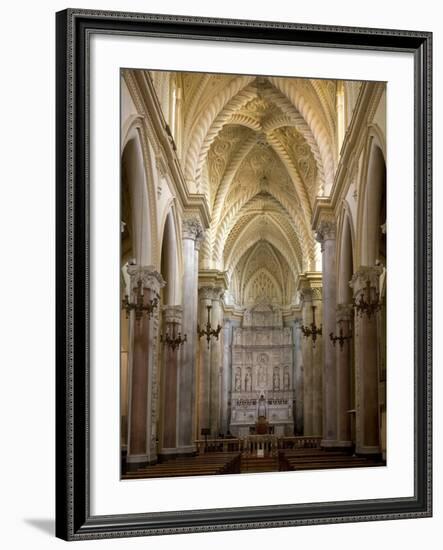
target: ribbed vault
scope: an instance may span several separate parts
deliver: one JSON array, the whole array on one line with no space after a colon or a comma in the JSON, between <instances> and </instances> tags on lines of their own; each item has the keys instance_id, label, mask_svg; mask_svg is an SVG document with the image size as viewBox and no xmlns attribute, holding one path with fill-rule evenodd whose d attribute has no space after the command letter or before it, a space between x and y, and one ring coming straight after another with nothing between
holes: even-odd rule
<instances>
[{"instance_id":1,"label":"ribbed vault","mask_svg":"<svg viewBox=\"0 0 443 550\"><path fill-rule=\"evenodd\" d=\"M311 229L312 208L316 197L331 186L337 160L336 133L336 85L334 81L306 79L182 73L182 103L184 132L181 159L185 177L194 191L206 195L211 215L211 223L200 252L202 267L226 271L231 281L231 293L238 305L246 305L261 290L270 300L288 306L293 300L297 275L303 271L316 269L318 247Z\"/></svg>"}]
</instances>

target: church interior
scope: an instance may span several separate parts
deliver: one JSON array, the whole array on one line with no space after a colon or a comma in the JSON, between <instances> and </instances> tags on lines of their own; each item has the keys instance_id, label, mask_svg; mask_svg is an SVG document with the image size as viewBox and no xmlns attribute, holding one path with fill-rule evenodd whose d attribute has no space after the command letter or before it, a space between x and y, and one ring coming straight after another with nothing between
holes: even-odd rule
<instances>
[{"instance_id":1,"label":"church interior","mask_svg":"<svg viewBox=\"0 0 443 550\"><path fill-rule=\"evenodd\" d=\"M386 462L386 83L225 74L193 73L126 69L121 71L121 244L120 282L121 318L120 429L122 479L380 466Z\"/></svg>"}]
</instances>

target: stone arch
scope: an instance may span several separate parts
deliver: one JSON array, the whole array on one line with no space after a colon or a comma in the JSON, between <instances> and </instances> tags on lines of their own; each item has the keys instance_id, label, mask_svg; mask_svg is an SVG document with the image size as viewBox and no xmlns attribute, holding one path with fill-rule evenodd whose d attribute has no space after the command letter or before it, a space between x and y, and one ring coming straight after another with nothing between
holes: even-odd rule
<instances>
[{"instance_id":1,"label":"stone arch","mask_svg":"<svg viewBox=\"0 0 443 550\"><path fill-rule=\"evenodd\" d=\"M282 290L277 280L267 269L263 267L256 271L249 281L247 282L243 291L243 297L242 301L244 304L248 303L258 303L263 302L270 303L275 302L282 303ZM252 299L249 300L250 295Z\"/></svg>"},{"instance_id":2,"label":"stone arch","mask_svg":"<svg viewBox=\"0 0 443 550\"><path fill-rule=\"evenodd\" d=\"M132 248L132 252L134 256L131 260L140 265L151 265L153 256L152 244L154 232L152 226L148 208L148 198L146 176L144 166L143 156L139 139L135 136L128 140L122 153L121 172L122 189L126 190L128 194L128 207L131 213L130 226L127 231L131 233Z\"/></svg>"},{"instance_id":3,"label":"stone arch","mask_svg":"<svg viewBox=\"0 0 443 550\"><path fill-rule=\"evenodd\" d=\"M175 221L173 208L171 208L166 216L163 231L163 236L161 242L160 270L163 278L166 282L165 286L162 290L162 301L164 305L175 305L181 303L181 283L179 275L181 270L179 266L180 262L179 248L177 244L178 242L177 227Z\"/></svg>"},{"instance_id":4,"label":"stone arch","mask_svg":"<svg viewBox=\"0 0 443 550\"><path fill-rule=\"evenodd\" d=\"M379 251L380 235L383 230L380 226L380 218L383 208L386 213L386 166L385 159L381 145L376 134L372 133L368 139L367 152L367 160L365 164L364 176L362 179L359 192L360 201L358 206L357 239L359 246L358 256L360 265L374 266L379 257Z\"/></svg>"},{"instance_id":5,"label":"stone arch","mask_svg":"<svg viewBox=\"0 0 443 550\"><path fill-rule=\"evenodd\" d=\"M352 294L352 290L349 283L355 270L355 264L354 241L352 229L352 224L349 212L345 208L341 217L337 242L339 247L338 252L337 268L338 272L337 283L337 304L351 303L353 298Z\"/></svg>"},{"instance_id":6,"label":"stone arch","mask_svg":"<svg viewBox=\"0 0 443 550\"><path fill-rule=\"evenodd\" d=\"M159 261L158 239L156 238L158 234L158 222L156 189L156 172L150 149L149 141L143 120L140 116L133 116L125 126L125 130L122 134L121 147L121 177L123 177L123 163L124 155L128 154L129 148L135 147L134 161L136 159L137 173L129 191L133 199L140 200L140 203L137 208L143 208L143 212L144 227L139 226L138 230L143 241L150 242L150 246L145 251L145 258L147 262L141 265L157 265Z\"/></svg>"}]
</instances>

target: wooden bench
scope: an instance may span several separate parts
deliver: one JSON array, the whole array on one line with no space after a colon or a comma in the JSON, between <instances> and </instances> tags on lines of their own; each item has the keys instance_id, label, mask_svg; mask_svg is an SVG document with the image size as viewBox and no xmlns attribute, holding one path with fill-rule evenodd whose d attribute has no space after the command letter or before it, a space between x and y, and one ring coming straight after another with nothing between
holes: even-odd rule
<instances>
[{"instance_id":1,"label":"wooden bench","mask_svg":"<svg viewBox=\"0 0 443 550\"><path fill-rule=\"evenodd\" d=\"M286 471L320 469L343 468L347 468L382 465L379 460L365 457L352 456L348 450L333 450L329 451L324 449L313 450L305 449L295 449L293 450L283 450L279 452L279 467L280 471Z\"/></svg>"},{"instance_id":2,"label":"wooden bench","mask_svg":"<svg viewBox=\"0 0 443 550\"><path fill-rule=\"evenodd\" d=\"M240 453L212 453L208 455L198 455L194 457L179 457L164 462L138 469L133 472L129 472L123 475L123 479L138 479L162 477L206 475L213 475L229 473L240 473Z\"/></svg>"}]
</instances>

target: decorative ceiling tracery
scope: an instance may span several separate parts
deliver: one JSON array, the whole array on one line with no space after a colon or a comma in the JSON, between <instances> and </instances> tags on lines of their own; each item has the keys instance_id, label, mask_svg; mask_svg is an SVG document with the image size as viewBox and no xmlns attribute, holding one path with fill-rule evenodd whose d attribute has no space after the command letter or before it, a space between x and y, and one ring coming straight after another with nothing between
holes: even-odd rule
<instances>
[{"instance_id":1,"label":"decorative ceiling tracery","mask_svg":"<svg viewBox=\"0 0 443 550\"><path fill-rule=\"evenodd\" d=\"M241 304L262 290L284 305L293 299L296 278L301 271L316 269L318 249L311 227L312 209L316 196L328 191L332 184L337 160L336 131L336 82L330 80L182 73L183 144L182 167L191 191L206 194L211 215L211 223L200 252L201 261L205 267L227 271L232 281L232 293Z\"/></svg>"}]
</instances>

